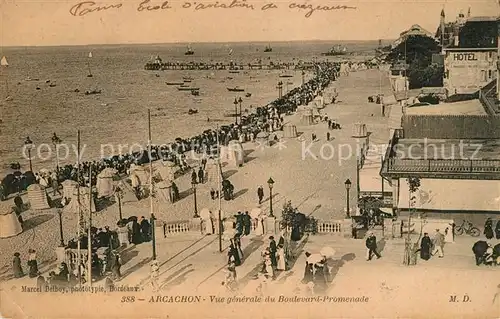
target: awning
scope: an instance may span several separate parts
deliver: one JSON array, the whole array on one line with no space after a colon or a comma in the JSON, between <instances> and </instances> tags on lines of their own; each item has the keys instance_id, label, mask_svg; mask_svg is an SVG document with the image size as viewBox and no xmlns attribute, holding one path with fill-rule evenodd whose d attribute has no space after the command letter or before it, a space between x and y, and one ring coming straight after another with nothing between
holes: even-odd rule
<instances>
[{"instance_id":1,"label":"awning","mask_svg":"<svg viewBox=\"0 0 500 319\"><path fill-rule=\"evenodd\" d=\"M382 177L380 176L380 172L382 164L382 157L386 150L387 145L371 145L365 158L363 166L359 172L359 188L360 192L382 192ZM384 192L392 192L392 186L384 179Z\"/></svg>"},{"instance_id":2,"label":"awning","mask_svg":"<svg viewBox=\"0 0 500 319\"><path fill-rule=\"evenodd\" d=\"M421 185L416 193L416 209L454 211L491 211L500 212L500 181L479 180L420 179ZM398 207L406 210L409 206L409 186L407 180L401 178Z\"/></svg>"}]
</instances>

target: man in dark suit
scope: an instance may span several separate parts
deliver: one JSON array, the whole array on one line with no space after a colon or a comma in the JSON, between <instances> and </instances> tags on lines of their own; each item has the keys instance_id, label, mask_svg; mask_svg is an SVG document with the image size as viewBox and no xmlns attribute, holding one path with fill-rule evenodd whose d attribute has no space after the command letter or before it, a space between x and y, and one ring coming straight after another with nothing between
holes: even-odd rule
<instances>
[{"instance_id":1,"label":"man in dark suit","mask_svg":"<svg viewBox=\"0 0 500 319\"><path fill-rule=\"evenodd\" d=\"M259 204L261 204L264 196L264 191L262 186L259 186L257 192L258 197L259 201Z\"/></svg>"}]
</instances>

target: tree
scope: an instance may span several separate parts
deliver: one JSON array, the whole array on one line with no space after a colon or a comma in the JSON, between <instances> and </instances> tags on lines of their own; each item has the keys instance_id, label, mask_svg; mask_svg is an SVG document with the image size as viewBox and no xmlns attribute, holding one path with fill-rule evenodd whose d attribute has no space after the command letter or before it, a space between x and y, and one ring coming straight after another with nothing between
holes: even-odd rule
<instances>
[{"instance_id":1,"label":"tree","mask_svg":"<svg viewBox=\"0 0 500 319\"><path fill-rule=\"evenodd\" d=\"M417 199L415 194L419 190L420 186L420 177L408 177L407 181L409 185L409 205L408 228L408 235L405 241L405 251L403 263L406 265L415 265L417 260L418 242L420 241L420 237L414 244L411 240L411 220L412 214L416 212ZM422 229L421 228L420 235L421 236Z\"/></svg>"}]
</instances>

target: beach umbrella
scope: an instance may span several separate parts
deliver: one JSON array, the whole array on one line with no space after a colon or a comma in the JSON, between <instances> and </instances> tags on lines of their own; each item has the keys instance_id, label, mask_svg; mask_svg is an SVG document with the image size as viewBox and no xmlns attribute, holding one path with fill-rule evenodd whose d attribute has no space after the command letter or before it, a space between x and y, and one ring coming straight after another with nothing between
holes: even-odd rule
<instances>
[{"instance_id":1,"label":"beach umbrella","mask_svg":"<svg viewBox=\"0 0 500 319\"><path fill-rule=\"evenodd\" d=\"M324 247L320 250L320 254L326 258L333 258L336 252L332 247Z\"/></svg>"},{"instance_id":2,"label":"beach umbrella","mask_svg":"<svg viewBox=\"0 0 500 319\"><path fill-rule=\"evenodd\" d=\"M324 257L320 254L311 254L307 259L307 263L314 264L322 262L324 259Z\"/></svg>"}]
</instances>

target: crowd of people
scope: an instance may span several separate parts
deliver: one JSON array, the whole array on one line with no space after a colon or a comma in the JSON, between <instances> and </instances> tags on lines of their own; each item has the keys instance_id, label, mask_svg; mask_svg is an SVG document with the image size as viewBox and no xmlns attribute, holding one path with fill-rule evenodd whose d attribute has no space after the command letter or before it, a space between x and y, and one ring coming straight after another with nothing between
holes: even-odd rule
<instances>
[{"instance_id":1,"label":"crowd of people","mask_svg":"<svg viewBox=\"0 0 500 319\"><path fill-rule=\"evenodd\" d=\"M42 182L41 177L47 181L46 186L56 186L51 183L59 183L65 180L76 180L83 186L88 185L88 179L90 168L93 174L91 183L95 185L97 181L97 174L106 168L115 168L119 174L127 174L132 164L141 164L160 159L172 161L184 171L189 169L184 152L192 151L212 155L216 154L219 145L228 145L230 140L238 140L242 142L253 140L260 131L271 132L281 128L283 124L283 116L295 111L299 105L306 105L314 99L337 76L341 64L330 62L323 62L316 65L317 71L315 77L299 87L293 89L268 105L256 108L254 112L248 112L241 119L240 123L221 126L218 131L211 129L191 138L176 138L174 142L162 145L151 145L151 157L148 151L138 152L127 154L121 154L95 161L86 161L80 164L79 171L76 165L70 164L65 165L52 172L43 171L35 175L31 172L8 174L2 181L0 188L0 197L5 198L10 194L26 189L31 183Z\"/></svg>"}]
</instances>

